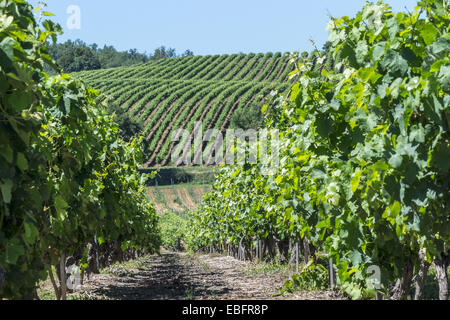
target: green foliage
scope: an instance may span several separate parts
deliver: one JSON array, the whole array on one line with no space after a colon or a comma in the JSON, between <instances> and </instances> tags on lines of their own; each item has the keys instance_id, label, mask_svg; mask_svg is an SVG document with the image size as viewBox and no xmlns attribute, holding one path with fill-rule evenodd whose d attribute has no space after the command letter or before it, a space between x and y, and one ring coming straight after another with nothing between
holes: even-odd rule
<instances>
[{"instance_id":1,"label":"green foliage","mask_svg":"<svg viewBox=\"0 0 450 320\"><path fill-rule=\"evenodd\" d=\"M300 59L291 75L297 79L286 99L280 98L267 107L268 119L267 128L280 130L280 163L278 167L269 161L265 163L221 168L212 192L205 197L203 207L192 217L192 247L199 248L219 243L238 244L241 239L307 239L317 250L328 253L334 262L342 289L354 298L364 297L371 288L369 266L379 266L381 273L381 291L387 294L395 281L402 276L406 264L418 265L418 251L425 250L429 263L447 252L450 233L449 191L450 105L448 80L449 56L449 8L446 1L420 1L413 13L395 13L384 3L368 4L353 18L332 19L329 24L330 36L325 54L315 52L310 59ZM332 68L319 67L330 59ZM271 170L269 175L261 175L263 168Z\"/></svg>"},{"instance_id":2,"label":"green foliage","mask_svg":"<svg viewBox=\"0 0 450 320\"><path fill-rule=\"evenodd\" d=\"M167 248L174 250L182 250L185 239L187 232L187 222L186 218L179 215L170 211L167 211L161 215L161 231L162 245Z\"/></svg>"},{"instance_id":3,"label":"green foliage","mask_svg":"<svg viewBox=\"0 0 450 320\"><path fill-rule=\"evenodd\" d=\"M119 133L121 138L125 141L129 142L134 138L139 136L143 129L142 125L138 121L133 118L127 113L118 105L116 103L112 103L108 110L110 113L114 114L114 121L116 122L120 129Z\"/></svg>"},{"instance_id":4,"label":"green foliage","mask_svg":"<svg viewBox=\"0 0 450 320\"><path fill-rule=\"evenodd\" d=\"M154 53L152 57L152 58L156 60L160 59L164 59L173 58L177 56L176 54L176 50L172 48L167 48L164 46L160 46L162 47L157 48ZM194 54L190 54L190 52L189 52L188 56L192 56Z\"/></svg>"},{"instance_id":5,"label":"green foliage","mask_svg":"<svg viewBox=\"0 0 450 320\"><path fill-rule=\"evenodd\" d=\"M151 58L145 53L140 53L135 49L131 49L127 51L118 51L112 46L108 46L106 45L102 48L98 48L96 44L90 46L95 56L98 58L102 69L112 68L124 66L130 66L147 62ZM91 70L89 69L83 69L86 70Z\"/></svg>"},{"instance_id":6,"label":"green foliage","mask_svg":"<svg viewBox=\"0 0 450 320\"><path fill-rule=\"evenodd\" d=\"M289 292L293 292L297 290L326 290L329 285L329 279L328 270L324 266L320 264L309 263L303 267L300 272L293 275L291 280L287 281L286 282L282 291Z\"/></svg>"},{"instance_id":7,"label":"green foliage","mask_svg":"<svg viewBox=\"0 0 450 320\"><path fill-rule=\"evenodd\" d=\"M63 70L68 73L90 70L105 69L126 66L130 66L145 63L151 60L155 60L173 58L178 56L174 48L167 49L163 46L156 49L153 54L139 53L135 48L128 51L120 52L116 50L113 46L106 46L99 48L97 44L89 45L79 39L74 41L68 40L63 43L48 43L47 45L49 52L52 57ZM190 50L186 50L181 56L183 57L194 56L194 53ZM50 74L54 74L54 70L47 65L44 70Z\"/></svg>"},{"instance_id":8,"label":"green foliage","mask_svg":"<svg viewBox=\"0 0 450 320\"><path fill-rule=\"evenodd\" d=\"M261 102L253 102L248 107L244 109L240 109L233 113L231 120L230 128L239 128L244 130L251 129L255 129L255 130L263 128L265 124L265 119L264 115L261 110Z\"/></svg>"},{"instance_id":9,"label":"green foliage","mask_svg":"<svg viewBox=\"0 0 450 320\"><path fill-rule=\"evenodd\" d=\"M69 40L63 43L48 43L47 47L52 57L65 72L77 72L85 70L92 70L131 65L141 63L148 62L148 57L144 54L140 54L135 51L130 50L130 52L118 52L113 46L104 46L104 48L98 48L97 44L89 45L80 40L73 41ZM51 74L55 74L51 67L46 67L45 71Z\"/></svg>"},{"instance_id":10,"label":"green foliage","mask_svg":"<svg viewBox=\"0 0 450 320\"><path fill-rule=\"evenodd\" d=\"M147 179L136 171L142 156L140 148L141 140L133 139L129 144L118 138L119 129L107 113L105 107L95 103L96 91L62 73L50 78L43 70L46 63L58 70L46 47L47 40L51 38L55 41L60 28L49 21L42 22L44 29L40 29L34 19L31 5L21 0L3 0L0 7L0 89L1 93L0 104L0 270L6 274L5 281L0 289L0 298L27 298L34 289L38 280L45 278L45 266L56 263L62 255L70 255L96 237L105 241L121 240L122 248L146 248L150 251L158 251L160 242L158 218L153 207L146 197L143 182Z\"/></svg>"},{"instance_id":11,"label":"green foliage","mask_svg":"<svg viewBox=\"0 0 450 320\"><path fill-rule=\"evenodd\" d=\"M91 49L86 46L74 46L73 48L69 48L62 52L61 56L56 61L65 72L76 72L84 70L91 70L100 69L101 65L99 60L97 56L93 53ZM54 53L53 56L57 56Z\"/></svg>"}]
</instances>

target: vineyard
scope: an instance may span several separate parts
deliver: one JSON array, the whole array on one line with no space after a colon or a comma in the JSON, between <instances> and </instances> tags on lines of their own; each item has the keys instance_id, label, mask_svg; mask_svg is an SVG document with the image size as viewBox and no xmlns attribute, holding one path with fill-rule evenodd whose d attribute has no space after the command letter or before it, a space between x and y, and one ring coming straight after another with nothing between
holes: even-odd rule
<instances>
[{"instance_id":1,"label":"vineyard","mask_svg":"<svg viewBox=\"0 0 450 320\"><path fill-rule=\"evenodd\" d=\"M270 152L279 152L279 164L270 157L261 159L258 164L244 164L222 167L217 175L212 191L207 194L200 209L194 215L191 222L190 246L194 250L225 253L242 260L278 260L286 262L301 255L303 267L286 286L286 290L317 288L338 288L354 299L423 299L425 295L425 280L432 267L439 287L439 299L448 300L448 279L450 227L450 130L450 36L449 31L450 19L448 1L420 1L414 12L394 14L386 4L368 4L354 17L333 18L328 25L330 49L334 61L329 67L317 69L312 60L299 60L296 66L296 80L288 94L263 107L267 116L266 128L279 130L279 141L272 144ZM317 54L316 61L325 62L326 56Z\"/></svg>"},{"instance_id":2,"label":"vineyard","mask_svg":"<svg viewBox=\"0 0 450 320\"><path fill-rule=\"evenodd\" d=\"M21 0L0 0L0 300L39 299L43 292L51 299L64 300L75 296L81 299L269 299L273 298L398 300L449 299L450 233L450 6L447 0L421 0L412 12L395 12L384 2L366 4L354 17L331 18L328 26L329 38L323 49L300 55L275 53L192 56L159 59L133 66L65 74L50 55L48 46L62 31L60 26L43 18L52 15ZM214 167L177 167L172 158L175 131L183 128L203 149L188 149L192 160L202 151L211 160L219 142L196 140L196 133L214 129L222 133L235 125L235 118L256 117L255 109L262 120L255 129L265 133L264 139L241 139L227 151L244 155L244 161L255 151L257 160ZM139 136L126 137L115 109L139 124Z\"/></svg>"},{"instance_id":3,"label":"vineyard","mask_svg":"<svg viewBox=\"0 0 450 320\"><path fill-rule=\"evenodd\" d=\"M99 90L101 94L99 101L118 104L124 112L126 112L143 126L143 135L147 145L147 160L144 166L159 165L163 166L171 164L171 155L174 145L172 138L176 130L182 128L193 133L196 122L201 122L203 133L210 129L225 131L228 127L233 113L238 110L245 110L251 103L261 105L266 97L274 90L283 92L289 89L289 75L293 70L293 65L289 63L290 54L268 53L266 54L242 54L184 57L153 61L135 66L93 71L87 71L74 74L74 76Z\"/></svg>"}]
</instances>

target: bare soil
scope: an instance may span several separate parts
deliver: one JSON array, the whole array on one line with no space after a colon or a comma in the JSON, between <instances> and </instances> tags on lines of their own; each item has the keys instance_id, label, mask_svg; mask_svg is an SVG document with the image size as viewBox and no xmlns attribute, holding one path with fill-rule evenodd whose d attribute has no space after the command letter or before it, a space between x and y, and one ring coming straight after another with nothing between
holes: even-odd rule
<instances>
[{"instance_id":1,"label":"bare soil","mask_svg":"<svg viewBox=\"0 0 450 320\"><path fill-rule=\"evenodd\" d=\"M189 193L186 188L177 188L173 191L175 191L178 197L178 199L180 199L185 207L189 210L192 211L196 210L198 207L198 203L202 200L200 199L196 200L198 201L194 201Z\"/></svg>"},{"instance_id":2,"label":"bare soil","mask_svg":"<svg viewBox=\"0 0 450 320\"><path fill-rule=\"evenodd\" d=\"M207 300L211 299L220 300L270 300L274 299L305 300L319 300L340 299L339 295L333 292L319 291L299 292L295 294L281 295L279 291L288 277L284 272L267 274L255 272L249 272L252 263L239 261L231 257L201 254L193 255L182 253L165 252L158 256L148 256L140 259L139 263L127 268L121 267L111 267L108 273L93 275L90 280L85 280L82 291L76 293L81 298L87 299L138 300Z\"/></svg>"},{"instance_id":3,"label":"bare soil","mask_svg":"<svg viewBox=\"0 0 450 320\"><path fill-rule=\"evenodd\" d=\"M147 193L152 201L158 214L162 214L167 211L173 211L179 213L185 213L188 211L195 211L198 207L202 200L204 195L210 189L203 186L187 185L189 186L161 186L156 189L152 187L147 189ZM163 195L162 199L157 197L157 192Z\"/></svg>"}]
</instances>

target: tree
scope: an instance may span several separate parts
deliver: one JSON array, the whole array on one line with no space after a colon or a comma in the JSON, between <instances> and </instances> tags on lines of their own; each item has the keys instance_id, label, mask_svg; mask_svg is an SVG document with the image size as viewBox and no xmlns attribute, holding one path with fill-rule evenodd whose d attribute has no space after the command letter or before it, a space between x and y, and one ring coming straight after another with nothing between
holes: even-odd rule
<instances>
[{"instance_id":1,"label":"tree","mask_svg":"<svg viewBox=\"0 0 450 320\"><path fill-rule=\"evenodd\" d=\"M164 46L158 47L160 48L155 49L153 56L152 54L152 59L156 60L160 59L164 59L177 57L176 50L172 48L167 48Z\"/></svg>"},{"instance_id":2,"label":"tree","mask_svg":"<svg viewBox=\"0 0 450 320\"><path fill-rule=\"evenodd\" d=\"M129 113L124 111L118 104L113 103L109 108L109 112L115 115L114 119L117 124L121 130L120 131L120 135L123 140L128 142L135 138L139 136L139 135L143 130L142 124L135 119L129 116Z\"/></svg>"},{"instance_id":3,"label":"tree","mask_svg":"<svg viewBox=\"0 0 450 320\"><path fill-rule=\"evenodd\" d=\"M75 48L73 55L74 57L73 63L66 69L62 68L67 72L76 72L86 70L93 70L100 69L101 67L100 63L97 57L89 47L85 46L79 46Z\"/></svg>"},{"instance_id":4,"label":"tree","mask_svg":"<svg viewBox=\"0 0 450 320\"><path fill-rule=\"evenodd\" d=\"M97 44L88 45L79 39L74 41L69 40L63 43L49 43L47 44L50 54L63 69L66 72L75 72L87 70L103 69L124 66L128 66L149 61L150 57L145 53L139 53L136 48L128 51L121 52L117 51L114 47L105 45L103 48L99 48ZM46 71L52 74L54 73L53 69L46 66Z\"/></svg>"},{"instance_id":5,"label":"tree","mask_svg":"<svg viewBox=\"0 0 450 320\"><path fill-rule=\"evenodd\" d=\"M249 129L254 129L256 130L264 127L265 123L265 117L262 111L261 103L258 101L253 101L248 107L240 109L235 111L232 116L230 122L230 127L233 128L246 130Z\"/></svg>"},{"instance_id":6,"label":"tree","mask_svg":"<svg viewBox=\"0 0 450 320\"><path fill-rule=\"evenodd\" d=\"M194 52L188 49L181 55L184 57L190 56L194 56Z\"/></svg>"}]
</instances>

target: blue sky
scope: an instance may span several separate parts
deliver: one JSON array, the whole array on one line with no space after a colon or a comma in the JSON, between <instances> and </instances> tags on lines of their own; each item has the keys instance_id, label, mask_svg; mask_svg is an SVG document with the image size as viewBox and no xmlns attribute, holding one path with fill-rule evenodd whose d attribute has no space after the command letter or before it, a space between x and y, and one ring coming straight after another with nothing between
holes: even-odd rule
<instances>
[{"instance_id":1,"label":"blue sky","mask_svg":"<svg viewBox=\"0 0 450 320\"><path fill-rule=\"evenodd\" d=\"M141 52L150 52L162 45L175 48L179 54L189 49L200 55L231 53L305 51L310 51L312 47L308 39L314 39L320 48L327 39L326 27L329 13L336 17L345 15L352 16L365 4L363 0L274 0L270 1L264 0L131 0L124 1L112 0L46 0L48 6L46 10L56 15L53 19L65 29L65 34L58 39L61 41L78 38L88 43L96 43L101 46L105 44L114 46L119 50L137 49ZM81 10L81 29L72 30L67 29L67 20L70 16L66 9L71 5L77 5ZM386 0L397 11L404 11L405 6L412 11L417 0ZM37 0L30 0L33 5L37 5Z\"/></svg>"}]
</instances>

